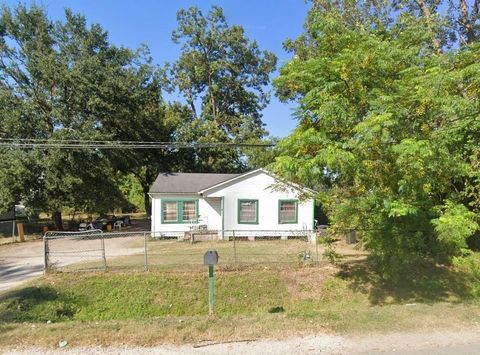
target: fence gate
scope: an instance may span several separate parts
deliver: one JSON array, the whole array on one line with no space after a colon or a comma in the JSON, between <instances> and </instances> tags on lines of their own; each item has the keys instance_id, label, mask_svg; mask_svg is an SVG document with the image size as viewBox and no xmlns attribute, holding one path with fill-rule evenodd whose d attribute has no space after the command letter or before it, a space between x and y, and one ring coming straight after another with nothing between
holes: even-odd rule
<instances>
[{"instance_id":1,"label":"fence gate","mask_svg":"<svg viewBox=\"0 0 480 355\"><path fill-rule=\"evenodd\" d=\"M69 265L75 264L78 271L79 267L83 270L105 269L107 267L105 253L104 233L100 230L88 230L90 231L72 232L64 232L50 231L46 233L43 238L44 246L44 272L51 271L61 268L68 269Z\"/></svg>"}]
</instances>

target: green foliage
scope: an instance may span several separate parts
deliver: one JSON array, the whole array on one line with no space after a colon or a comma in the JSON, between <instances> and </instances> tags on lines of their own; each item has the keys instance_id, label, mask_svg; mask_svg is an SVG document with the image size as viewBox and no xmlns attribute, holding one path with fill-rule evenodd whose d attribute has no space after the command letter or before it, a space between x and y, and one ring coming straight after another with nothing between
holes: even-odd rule
<instances>
[{"instance_id":1,"label":"green foliage","mask_svg":"<svg viewBox=\"0 0 480 355\"><path fill-rule=\"evenodd\" d=\"M473 296L478 300L480 297L480 259L478 254L471 254L466 256L454 257L453 260L453 264L461 270L470 274L472 278L472 287L471 291Z\"/></svg>"},{"instance_id":2,"label":"green foliage","mask_svg":"<svg viewBox=\"0 0 480 355\"><path fill-rule=\"evenodd\" d=\"M451 252L454 254L459 254L460 250L467 247L466 239L472 235L479 227L478 223L474 220L476 216L472 211L468 210L466 206L454 203L447 200L440 217L432 220L432 224L434 225L438 240L451 248L456 248Z\"/></svg>"},{"instance_id":3,"label":"green foliage","mask_svg":"<svg viewBox=\"0 0 480 355\"><path fill-rule=\"evenodd\" d=\"M135 211L140 211L144 212L144 206L145 206L143 190L141 185L138 181L133 174L130 174L125 176L121 179L119 187L123 194L127 199L129 203L135 207Z\"/></svg>"},{"instance_id":4,"label":"green foliage","mask_svg":"<svg viewBox=\"0 0 480 355\"><path fill-rule=\"evenodd\" d=\"M446 260L461 252L467 238L478 229L478 167L480 107L478 103L480 68L480 46L476 43L450 51L444 51L445 41L440 52L432 39L432 31L443 31L443 25L407 9L402 10L391 22L359 21L365 15L362 3L340 2L327 10L323 1L314 4L306 22L306 33L285 45L295 54L280 70L280 75L275 81L278 96L283 100L297 100L299 124L294 133L280 143L275 169L281 176L317 189L319 193L318 198L327 209L334 231L354 229L361 231L363 244L386 272L410 259L430 257ZM359 8L349 15L345 8ZM433 40L442 37L435 32Z\"/></svg>"},{"instance_id":5,"label":"green foliage","mask_svg":"<svg viewBox=\"0 0 480 355\"><path fill-rule=\"evenodd\" d=\"M330 231L326 231L325 235L320 236L319 240L317 242L322 245L325 249L323 253L323 257L327 260L332 264L333 264L337 263L341 258L342 260L342 255L338 253L335 249L334 243L336 240Z\"/></svg>"},{"instance_id":6,"label":"green foliage","mask_svg":"<svg viewBox=\"0 0 480 355\"><path fill-rule=\"evenodd\" d=\"M204 142L259 142L266 133L261 118L261 110L268 104L269 96L265 89L270 81L269 75L275 69L276 59L272 53L260 50L256 42L247 38L242 27L228 25L221 9L214 7L206 17L196 8L178 12L178 27L172 35L174 41L183 45L179 60L165 69L155 67L146 46L135 51L109 43L108 34L97 23L88 27L86 18L67 9L63 21L51 21L42 7L18 5L13 8L3 7L0 14L0 133L2 138L61 140L169 141ZM175 150L140 149L90 150L19 150L2 148L0 152L4 158L0 163L0 210L10 208L12 204L22 202L32 210L48 212L55 216L57 227L62 229L61 210L95 213L102 213L128 207L129 201L150 215L149 188L160 171L238 171L270 161L273 153L260 154L254 150L243 152L237 149ZM188 104L164 103L161 94L164 86L181 92Z\"/></svg>"},{"instance_id":7,"label":"green foliage","mask_svg":"<svg viewBox=\"0 0 480 355\"><path fill-rule=\"evenodd\" d=\"M269 103L269 94L265 90L270 81L270 74L275 70L276 58L273 53L260 49L256 41L249 40L245 35L243 27L237 25L229 26L222 9L215 6L205 15L196 7L178 11L177 16L178 27L172 34L173 42L182 45L180 58L175 62L168 65L169 79L172 90L176 90L185 98L189 112L183 128L178 131L179 139L191 142L229 142L258 143L266 133L261 117L261 111ZM237 149L221 149L198 150L190 159L190 169L198 171L238 171L246 168L244 153Z\"/></svg>"},{"instance_id":8,"label":"green foliage","mask_svg":"<svg viewBox=\"0 0 480 355\"><path fill-rule=\"evenodd\" d=\"M64 21L52 22L41 7L19 5L12 9L4 7L0 15L0 129L4 137L20 139L94 140L169 141L172 128L163 121L165 108L160 96L161 74L153 66L145 48L135 51L112 45L108 40L107 33L97 24L88 26L85 18L66 9ZM57 228L61 228L61 211L65 209L91 213L103 213L127 206L127 202L118 188L117 180L118 172L135 175L142 185L145 195L160 168L168 169L168 155L149 150L136 151L74 150L28 150L2 149L2 160L0 168L0 208L13 203L22 202L32 209L53 213L56 217Z\"/></svg>"}]
</instances>

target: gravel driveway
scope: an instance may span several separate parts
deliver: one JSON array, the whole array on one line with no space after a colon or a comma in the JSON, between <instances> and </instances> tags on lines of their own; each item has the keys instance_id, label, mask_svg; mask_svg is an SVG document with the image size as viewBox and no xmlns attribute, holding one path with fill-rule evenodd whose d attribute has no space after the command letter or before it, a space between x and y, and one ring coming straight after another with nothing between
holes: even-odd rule
<instances>
[{"instance_id":1,"label":"gravel driveway","mask_svg":"<svg viewBox=\"0 0 480 355\"><path fill-rule=\"evenodd\" d=\"M27 280L37 277L43 274L43 240L33 240L28 242L0 245L0 293L16 286ZM65 256L55 255L55 262L57 266L64 266L77 263L82 260L76 257L75 252L81 249L99 249L100 239L84 240L74 240L66 238L63 240L55 240L55 249L65 252ZM119 238L105 239L105 250L107 258L125 255L139 254L143 253L143 248L136 238L128 237L117 237Z\"/></svg>"},{"instance_id":2,"label":"gravel driveway","mask_svg":"<svg viewBox=\"0 0 480 355\"><path fill-rule=\"evenodd\" d=\"M23 349L8 349L3 354L29 354L33 353L54 354L68 354L72 355L83 354L121 354L130 355L137 354L194 355L225 354L234 355L257 354L267 355L280 354L284 355L317 354L406 354L414 355L423 354L455 354L462 355L480 353L480 328L472 329L443 330L410 332L399 332L384 334L372 334L346 337L326 334L319 334L307 337L276 340L267 340L213 344L206 344L174 346L165 345L154 347L115 347L67 348L47 351L33 348Z\"/></svg>"}]
</instances>

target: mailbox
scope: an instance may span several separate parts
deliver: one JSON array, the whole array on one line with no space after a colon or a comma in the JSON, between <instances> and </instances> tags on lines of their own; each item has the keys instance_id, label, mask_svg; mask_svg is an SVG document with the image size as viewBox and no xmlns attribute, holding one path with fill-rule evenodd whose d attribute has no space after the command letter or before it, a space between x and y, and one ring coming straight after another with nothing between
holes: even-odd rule
<instances>
[{"instance_id":1,"label":"mailbox","mask_svg":"<svg viewBox=\"0 0 480 355\"><path fill-rule=\"evenodd\" d=\"M218 263L218 254L216 250L208 250L204 255L204 265L214 265Z\"/></svg>"}]
</instances>

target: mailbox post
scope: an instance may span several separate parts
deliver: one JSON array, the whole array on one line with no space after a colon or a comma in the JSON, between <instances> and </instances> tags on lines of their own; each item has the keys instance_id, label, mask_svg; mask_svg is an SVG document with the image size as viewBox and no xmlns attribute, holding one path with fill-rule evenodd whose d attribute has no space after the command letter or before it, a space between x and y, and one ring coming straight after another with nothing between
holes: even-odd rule
<instances>
[{"instance_id":1,"label":"mailbox post","mask_svg":"<svg viewBox=\"0 0 480 355\"><path fill-rule=\"evenodd\" d=\"M217 251L213 250L208 250L204 255L204 265L208 265L209 281L209 315L213 315L214 313L214 265L218 263L218 255Z\"/></svg>"}]
</instances>

